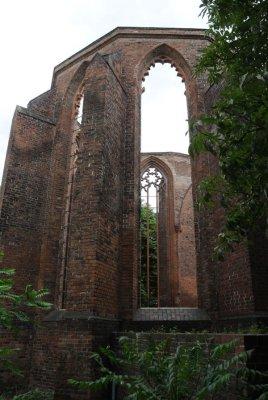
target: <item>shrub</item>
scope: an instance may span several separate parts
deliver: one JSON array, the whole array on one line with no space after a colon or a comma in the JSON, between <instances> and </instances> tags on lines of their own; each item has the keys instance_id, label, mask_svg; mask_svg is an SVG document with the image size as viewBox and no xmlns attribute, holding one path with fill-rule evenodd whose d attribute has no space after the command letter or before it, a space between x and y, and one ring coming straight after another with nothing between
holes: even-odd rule
<instances>
[{"instance_id":1,"label":"shrub","mask_svg":"<svg viewBox=\"0 0 268 400\"><path fill-rule=\"evenodd\" d=\"M140 349L138 338L121 337L119 341L121 353L120 357L108 347L101 348L100 353L93 353L92 358L98 365L100 372L100 376L97 380L87 381L69 380L70 384L80 389L88 389L92 391L98 391L111 385L123 388L125 395L124 400L191 400L216 399L220 392L227 394L228 390L238 393L241 399L247 399L248 380L264 374L246 368L246 363L249 353L245 352L235 354L236 341L218 345L197 342L193 344L179 346L172 353L169 341L158 342L153 341L144 349ZM268 399L268 385L259 385L253 389L258 391L258 400Z\"/></svg>"},{"instance_id":2,"label":"shrub","mask_svg":"<svg viewBox=\"0 0 268 400\"><path fill-rule=\"evenodd\" d=\"M22 394L17 395L11 400L52 400L54 395L53 391L44 391L39 389L36 389L32 390Z\"/></svg>"},{"instance_id":3,"label":"shrub","mask_svg":"<svg viewBox=\"0 0 268 400\"><path fill-rule=\"evenodd\" d=\"M33 289L31 285L27 285L23 292L19 293L15 292L14 287L14 280L15 270L6 268L4 269L0 269L0 328L4 328L8 332L17 332L20 323L30 323L30 317L27 312L22 310L35 308L44 309L50 309L51 304L42 299L49 293L46 289L37 290ZM22 375L19 369L11 360L11 358L18 349L7 347L0 347L0 370L3 371L7 370L12 373L18 375ZM0 251L0 263L2 260L4 255L2 251Z\"/></svg>"}]
</instances>

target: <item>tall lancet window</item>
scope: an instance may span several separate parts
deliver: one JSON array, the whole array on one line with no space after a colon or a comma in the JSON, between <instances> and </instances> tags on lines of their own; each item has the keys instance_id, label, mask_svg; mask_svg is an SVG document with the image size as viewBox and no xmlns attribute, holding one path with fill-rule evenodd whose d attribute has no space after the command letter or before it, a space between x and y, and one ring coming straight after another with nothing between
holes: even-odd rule
<instances>
[{"instance_id":1,"label":"tall lancet window","mask_svg":"<svg viewBox=\"0 0 268 400\"><path fill-rule=\"evenodd\" d=\"M165 263L163 251L166 233L165 224L165 217L166 179L161 171L156 167L152 165L142 172L141 179L141 252L140 275L140 303L141 307L157 307L161 306L161 287L160 283L161 275L160 271L163 263Z\"/></svg>"},{"instance_id":2,"label":"tall lancet window","mask_svg":"<svg viewBox=\"0 0 268 400\"><path fill-rule=\"evenodd\" d=\"M183 215L187 208L187 213L193 215L191 192L187 199L188 203L182 207L183 199L191 184L191 167L189 157L187 153L189 137L184 134L188 131L186 95L183 73L168 56L159 54L155 56L142 80L141 89L141 135L140 220L140 259L139 279L140 307L166 307L191 306L195 304L193 292L195 291L195 255L194 228L193 219ZM164 45L164 51L168 51Z\"/></svg>"},{"instance_id":3,"label":"tall lancet window","mask_svg":"<svg viewBox=\"0 0 268 400\"><path fill-rule=\"evenodd\" d=\"M79 149L78 145L79 139L79 135L81 131L81 127L83 114L83 106L84 96L82 91L77 94L75 101L74 108L73 122L72 120L71 140L68 178L65 207L63 219L62 234L62 256L61 269L62 273L61 278L60 303L62 308L64 308L64 304L66 291L66 282L68 251L68 246L69 228L71 215L72 201L73 188L76 170L77 167L76 164Z\"/></svg>"}]
</instances>

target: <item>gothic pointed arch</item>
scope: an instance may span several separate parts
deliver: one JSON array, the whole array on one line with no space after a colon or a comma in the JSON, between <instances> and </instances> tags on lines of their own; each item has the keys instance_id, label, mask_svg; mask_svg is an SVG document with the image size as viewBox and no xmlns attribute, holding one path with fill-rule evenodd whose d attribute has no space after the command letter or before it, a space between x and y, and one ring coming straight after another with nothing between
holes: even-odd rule
<instances>
[{"instance_id":1,"label":"gothic pointed arch","mask_svg":"<svg viewBox=\"0 0 268 400\"><path fill-rule=\"evenodd\" d=\"M76 71L73 76L69 84L65 93L63 103L68 104L72 101L75 95L81 86L82 86L86 71L90 63L89 61L83 61Z\"/></svg>"},{"instance_id":2,"label":"gothic pointed arch","mask_svg":"<svg viewBox=\"0 0 268 400\"><path fill-rule=\"evenodd\" d=\"M170 169L167 164L162 161L161 159L156 156L152 155L150 155L146 157L141 161L141 171L145 170L149 165L154 165L160 168L169 179L172 179L172 173Z\"/></svg>"},{"instance_id":3,"label":"gothic pointed arch","mask_svg":"<svg viewBox=\"0 0 268 400\"><path fill-rule=\"evenodd\" d=\"M136 75L138 84L144 80L149 73L150 68L155 66L156 63L168 63L175 68L178 76L181 77L183 82L185 82L187 104L188 110L189 119L197 115L198 115L198 94L196 81L193 75L192 69L189 64L180 52L168 45L164 43L158 46L157 46L147 53L145 57L141 61L137 67Z\"/></svg>"},{"instance_id":4,"label":"gothic pointed arch","mask_svg":"<svg viewBox=\"0 0 268 400\"><path fill-rule=\"evenodd\" d=\"M174 205L173 175L168 165L156 156L152 155L147 156L144 152L144 157L141 163L141 201L146 191L146 201L141 202L141 207L146 207L141 216L141 250L140 257L141 261L140 270L140 302L142 307L166 307L174 305L176 288L174 286L175 282L174 277L175 270L174 249L175 242ZM155 230L148 225L149 221L143 221L145 211L145 217L150 219L155 218ZM156 198L151 199L149 194L150 188L150 184L154 186ZM156 241L156 247L151 246L152 241ZM152 250L156 252L156 254L152 254ZM145 233L143 228L148 229ZM148 224L146 228L143 224Z\"/></svg>"}]
</instances>

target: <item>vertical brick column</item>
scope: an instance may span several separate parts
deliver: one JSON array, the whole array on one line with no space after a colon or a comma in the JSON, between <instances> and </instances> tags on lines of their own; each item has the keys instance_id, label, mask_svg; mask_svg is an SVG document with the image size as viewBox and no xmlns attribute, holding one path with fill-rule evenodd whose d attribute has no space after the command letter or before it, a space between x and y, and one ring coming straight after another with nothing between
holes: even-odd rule
<instances>
[{"instance_id":1,"label":"vertical brick column","mask_svg":"<svg viewBox=\"0 0 268 400\"><path fill-rule=\"evenodd\" d=\"M157 242L158 250L158 266L159 302L159 307L169 307L173 306L172 301L172 295L171 290L172 286L171 277L171 268L168 249L168 244L170 239L169 235L168 216L169 209L168 211L167 187L166 189L161 188L159 192L159 202L158 225L158 244Z\"/></svg>"},{"instance_id":2,"label":"vertical brick column","mask_svg":"<svg viewBox=\"0 0 268 400\"><path fill-rule=\"evenodd\" d=\"M15 268L16 272L14 279L16 290L21 291L30 284L36 287L38 278L41 244L45 216L50 160L54 130L54 123L51 119L24 108L17 107L13 120L1 190L2 192L0 203L0 249L6 253L1 267ZM29 369L31 354L31 339L32 329L26 328L16 336L5 330L0 333L0 345L22 349L15 364L24 371L23 384L27 385L29 377ZM12 375L11 381L14 385L17 380Z\"/></svg>"},{"instance_id":3,"label":"vertical brick column","mask_svg":"<svg viewBox=\"0 0 268 400\"><path fill-rule=\"evenodd\" d=\"M54 124L52 120L21 107L17 107L13 120L2 185L1 189L3 194L0 214L0 248L5 251L4 265L16 269L16 288L23 288L28 284L36 285L38 272L40 253L40 246L44 221L44 211L46 203L51 151L54 131Z\"/></svg>"},{"instance_id":4,"label":"vertical brick column","mask_svg":"<svg viewBox=\"0 0 268 400\"><path fill-rule=\"evenodd\" d=\"M41 249L40 264L38 280L39 287L47 287L50 291L50 300L54 303L57 308L61 306L59 299L58 290L60 278L60 271L62 252L62 227L64 219L64 213L66 209L66 202L70 163L72 140L72 133L75 109L75 101L83 80L89 62L83 62L76 71L65 89L65 93L62 98L60 93L58 94L59 100L55 107L57 116L56 126L51 154L47 200L45 212Z\"/></svg>"},{"instance_id":5,"label":"vertical brick column","mask_svg":"<svg viewBox=\"0 0 268 400\"><path fill-rule=\"evenodd\" d=\"M71 310L86 310L101 316L116 316L118 312L118 293L119 259L123 180L122 178L123 168L121 159L123 150L124 138L125 110L125 96L124 91L118 79L110 67L101 56L97 54L92 61L87 71L84 84L84 103L82 124L78 147L78 153L72 200L68 244L69 242L68 255L65 276L64 308Z\"/></svg>"}]
</instances>

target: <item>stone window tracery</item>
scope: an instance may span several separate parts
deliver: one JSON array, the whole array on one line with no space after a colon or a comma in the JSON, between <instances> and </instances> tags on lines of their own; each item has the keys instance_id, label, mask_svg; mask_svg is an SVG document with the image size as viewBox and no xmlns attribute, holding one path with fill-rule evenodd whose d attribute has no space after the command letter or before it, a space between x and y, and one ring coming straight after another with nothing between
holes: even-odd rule
<instances>
[{"instance_id":1,"label":"stone window tracery","mask_svg":"<svg viewBox=\"0 0 268 400\"><path fill-rule=\"evenodd\" d=\"M161 295L159 282L160 276L160 267L163 256L162 252L163 246L163 230L165 223L164 221L165 217L164 200L166 196L166 179L163 173L155 166L151 165L141 174L141 245L140 284L140 303L141 307L159 307L161 304Z\"/></svg>"}]
</instances>

